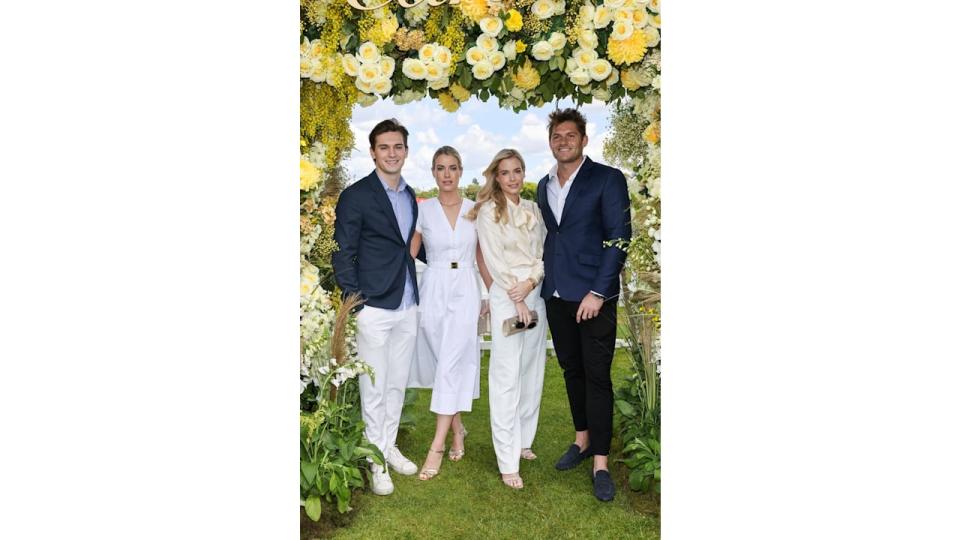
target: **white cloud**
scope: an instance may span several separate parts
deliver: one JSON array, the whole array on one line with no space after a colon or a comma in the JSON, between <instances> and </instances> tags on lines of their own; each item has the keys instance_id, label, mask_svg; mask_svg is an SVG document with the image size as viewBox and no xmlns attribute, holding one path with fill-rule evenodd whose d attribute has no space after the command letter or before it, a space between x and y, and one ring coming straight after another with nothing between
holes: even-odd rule
<instances>
[{"instance_id":1,"label":"white cloud","mask_svg":"<svg viewBox=\"0 0 960 540\"><path fill-rule=\"evenodd\" d=\"M425 131L419 131L415 132L415 137L418 143L436 145L440 145L440 141L438 136L434 128L430 127Z\"/></svg>"},{"instance_id":2,"label":"white cloud","mask_svg":"<svg viewBox=\"0 0 960 540\"><path fill-rule=\"evenodd\" d=\"M470 124L473 121L471 116L462 112L458 112L456 116L456 124L461 126Z\"/></svg>"}]
</instances>

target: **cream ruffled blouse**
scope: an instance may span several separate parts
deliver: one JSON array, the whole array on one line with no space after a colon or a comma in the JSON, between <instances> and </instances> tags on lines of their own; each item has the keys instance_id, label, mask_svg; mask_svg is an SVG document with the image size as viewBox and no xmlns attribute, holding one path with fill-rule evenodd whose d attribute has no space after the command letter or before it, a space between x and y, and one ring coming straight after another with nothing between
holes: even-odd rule
<instances>
[{"instance_id":1,"label":"cream ruffled blouse","mask_svg":"<svg viewBox=\"0 0 960 540\"><path fill-rule=\"evenodd\" d=\"M521 199L519 205L507 200L508 223L494 221L495 202L491 201L484 203L478 213L476 227L483 258L494 282L504 289L509 289L522 280L530 278L539 283L543 280L544 268L542 258L546 230L540 210L533 201Z\"/></svg>"}]
</instances>

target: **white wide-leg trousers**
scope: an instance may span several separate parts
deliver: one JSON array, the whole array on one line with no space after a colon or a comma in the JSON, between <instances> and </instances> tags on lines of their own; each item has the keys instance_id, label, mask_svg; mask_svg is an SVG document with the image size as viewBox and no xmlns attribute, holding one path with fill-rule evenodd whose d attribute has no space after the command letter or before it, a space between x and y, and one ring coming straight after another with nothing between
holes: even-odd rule
<instances>
[{"instance_id":1,"label":"white wide-leg trousers","mask_svg":"<svg viewBox=\"0 0 960 540\"><path fill-rule=\"evenodd\" d=\"M519 472L520 455L522 448L531 448L536 433L543 386L545 362L546 313L539 286L528 294L525 301L530 310L537 312L539 319L536 327L505 337L502 330L503 321L517 315L516 308L503 289L494 283L491 287L489 298L491 314L492 340L489 369L489 392L491 427L494 447L500 472L505 475Z\"/></svg>"},{"instance_id":2,"label":"white wide-leg trousers","mask_svg":"<svg viewBox=\"0 0 960 540\"><path fill-rule=\"evenodd\" d=\"M417 311L416 306L403 310L395 311L366 306L357 314L357 341L359 358L372 366L375 376L373 380L366 374L359 377L362 411L366 438L384 453L395 444L410 367L415 349L417 330Z\"/></svg>"}]
</instances>

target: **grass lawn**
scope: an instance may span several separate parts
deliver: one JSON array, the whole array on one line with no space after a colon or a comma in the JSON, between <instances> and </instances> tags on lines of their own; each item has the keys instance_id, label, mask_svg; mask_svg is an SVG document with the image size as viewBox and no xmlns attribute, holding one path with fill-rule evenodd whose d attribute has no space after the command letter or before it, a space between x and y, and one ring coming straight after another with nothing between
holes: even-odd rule
<instances>
[{"instance_id":1,"label":"grass lawn","mask_svg":"<svg viewBox=\"0 0 960 540\"><path fill-rule=\"evenodd\" d=\"M554 469L553 464L573 440L573 433L561 370L552 352L548 352L545 381L539 428L533 449L540 458L534 462L520 461L525 488L516 492L501 483L491 439L487 390L487 352L482 356L481 397L474 402L473 412L463 415L468 434L464 460L454 463L444 459L439 476L426 482L392 473L396 489L391 496L379 497L368 491L354 493L353 512L337 517L335 509L326 507L320 523L302 520L302 538L506 538L619 538L648 539L659 538L659 500L651 496L634 493L627 487L625 466L616 462L610 466L617 485L617 494L614 502L602 503L594 498L589 474L591 461L586 460L573 470L561 472ZM429 411L430 390L421 390L414 406L416 429L399 434L398 445L406 456L421 466L433 434L435 419ZM630 370L626 351L618 350L614 361L613 378L615 389ZM615 435L611 457L619 454L620 442Z\"/></svg>"}]
</instances>

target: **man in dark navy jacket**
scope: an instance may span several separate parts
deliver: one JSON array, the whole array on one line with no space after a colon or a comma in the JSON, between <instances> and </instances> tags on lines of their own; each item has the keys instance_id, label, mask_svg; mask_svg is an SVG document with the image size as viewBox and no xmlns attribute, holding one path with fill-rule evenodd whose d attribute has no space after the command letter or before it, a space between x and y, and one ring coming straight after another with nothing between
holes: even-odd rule
<instances>
[{"instance_id":1,"label":"man in dark navy jacket","mask_svg":"<svg viewBox=\"0 0 960 540\"><path fill-rule=\"evenodd\" d=\"M359 357L373 368L375 378L361 374L359 381L366 438L382 451L389 467L400 474L411 475L417 472L417 466L402 455L395 444L407 381L416 339L418 293L414 260L409 253L418 211L414 192L400 175L408 151L407 142L408 130L392 118L377 124L369 135L370 153L376 168L371 174L343 190L337 203L334 238L339 247L332 260L336 280L345 295L356 293L365 301L357 315L357 340ZM394 487L386 467L372 464L372 491L379 495L389 495Z\"/></svg>"},{"instance_id":2,"label":"man in dark navy jacket","mask_svg":"<svg viewBox=\"0 0 960 540\"><path fill-rule=\"evenodd\" d=\"M538 184L537 198L547 229L544 251L545 276L541 293L546 302L548 321L559 363L563 370L575 432L575 441L555 465L558 470L571 469L588 457L593 456L593 492L598 499L608 501L614 498L614 486L608 468L608 456L612 434L613 394L610 372L615 346L617 322L617 305L620 289L619 275L625 261L625 251L608 243L617 240L629 240L631 235L629 201L625 177L619 170L593 161L582 153L588 141L584 116L576 109L564 109L551 113L548 130L550 147L558 163Z\"/></svg>"}]
</instances>

